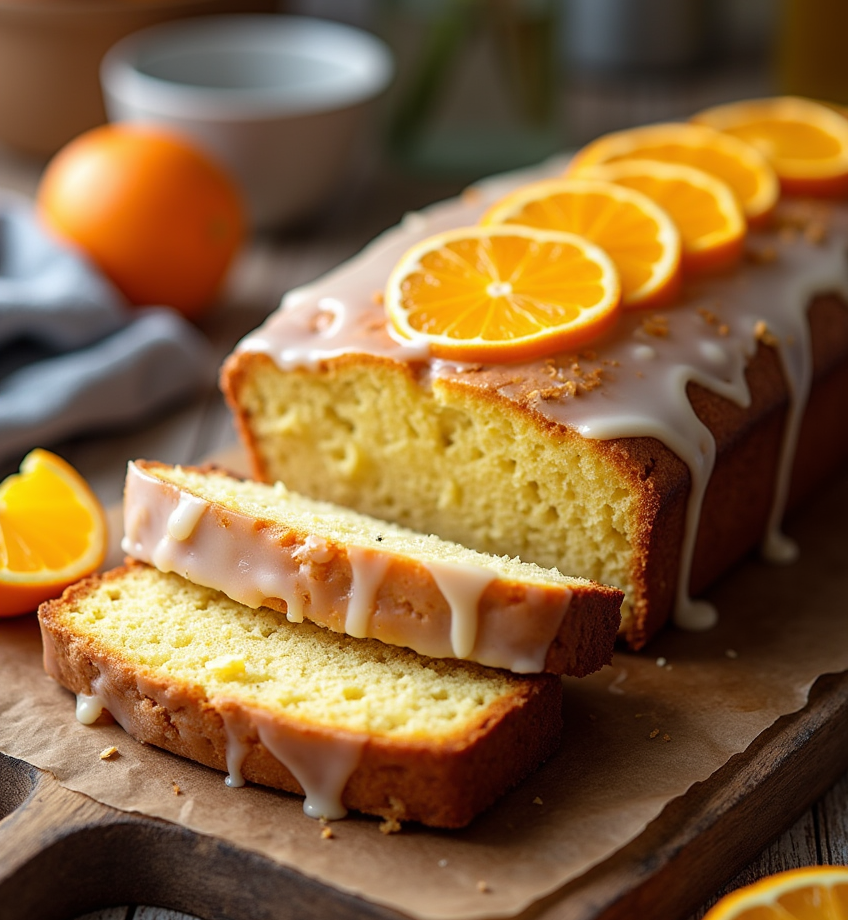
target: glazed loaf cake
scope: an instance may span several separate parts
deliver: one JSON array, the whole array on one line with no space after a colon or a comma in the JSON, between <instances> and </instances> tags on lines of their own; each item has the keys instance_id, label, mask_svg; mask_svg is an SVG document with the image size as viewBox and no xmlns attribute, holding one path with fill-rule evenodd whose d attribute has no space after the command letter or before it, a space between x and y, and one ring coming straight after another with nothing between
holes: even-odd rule
<instances>
[{"instance_id":1,"label":"glazed loaf cake","mask_svg":"<svg viewBox=\"0 0 848 920\"><path fill-rule=\"evenodd\" d=\"M622 592L505 557L492 557L288 491L280 482L273 486L239 479L213 468L178 467L138 460L128 466L124 497L124 550L130 556L204 586L215 588L250 607L268 606L285 613L291 622L308 620L355 637L370 637L438 658L461 658L522 673L545 671L582 677L610 662L620 619Z\"/></svg>"},{"instance_id":2,"label":"glazed loaf cake","mask_svg":"<svg viewBox=\"0 0 848 920\"><path fill-rule=\"evenodd\" d=\"M278 610L246 608L215 591L137 563L80 582L39 610L47 673L77 696L80 721L93 722L104 708L135 738L228 773L228 785L241 785L245 779L305 796L304 809L311 817L340 818L347 809L439 827L462 827L557 749L561 725L561 684L553 674L522 677L468 663L430 659L371 640L357 640L308 623L292 624Z\"/></svg>"},{"instance_id":3,"label":"glazed loaf cake","mask_svg":"<svg viewBox=\"0 0 848 920\"><path fill-rule=\"evenodd\" d=\"M469 364L437 359L389 331L379 294L393 265L415 241L443 230L475 223L490 205L516 185L561 171L560 162L533 173L483 184L461 198L410 216L345 265L285 298L280 309L240 344L223 367L222 384L258 478L271 482L281 478L292 489L484 551L571 572L624 590L622 635L638 649L674 613L678 623L697 628L714 623L715 611L692 598L758 544L771 559L790 559L794 549L781 533L782 517L848 459L848 432L843 419L848 391L848 269L848 210L844 205L789 200L780 205L772 229L749 233L745 264L724 274L689 281L675 307L657 313L625 312L613 332L583 351L512 365Z\"/></svg>"}]
</instances>

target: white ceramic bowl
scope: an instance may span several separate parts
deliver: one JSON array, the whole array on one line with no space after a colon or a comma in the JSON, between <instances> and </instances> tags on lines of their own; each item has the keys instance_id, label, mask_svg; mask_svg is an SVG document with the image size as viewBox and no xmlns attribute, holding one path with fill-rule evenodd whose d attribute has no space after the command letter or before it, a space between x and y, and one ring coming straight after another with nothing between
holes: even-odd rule
<instances>
[{"instance_id":1,"label":"white ceramic bowl","mask_svg":"<svg viewBox=\"0 0 848 920\"><path fill-rule=\"evenodd\" d=\"M339 23L296 16L255 14L201 17L144 29L118 42L105 56L100 72L107 112L112 121L131 120L164 125L197 141L224 163L242 184L255 227L276 227L305 215L325 201L344 174L357 131L361 126L369 103L386 89L394 74L393 58L385 43L365 32Z\"/></svg>"}]
</instances>

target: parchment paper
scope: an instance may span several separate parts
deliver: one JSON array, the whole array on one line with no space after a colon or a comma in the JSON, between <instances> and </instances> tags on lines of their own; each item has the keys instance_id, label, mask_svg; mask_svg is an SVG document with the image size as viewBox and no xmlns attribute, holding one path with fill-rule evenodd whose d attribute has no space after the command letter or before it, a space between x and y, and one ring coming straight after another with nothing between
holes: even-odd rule
<instances>
[{"instance_id":1,"label":"parchment paper","mask_svg":"<svg viewBox=\"0 0 848 920\"><path fill-rule=\"evenodd\" d=\"M718 769L781 716L804 707L810 687L818 676L848 669L848 479L836 484L787 528L803 547L800 562L784 568L749 560L710 595L722 614L717 629L697 635L669 629L642 654L618 653L612 666L585 680L565 680L564 705L565 727L562 749L533 776L462 832L438 832L408 825L392 836L380 833L378 820L354 816L333 825L333 839L322 839L320 825L303 815L300 798L255 787L228 789L219 774L131 740L117 725L85 727L74 720L74 698L42 673L37 625L32 617L0 623L0 750L54 773L62 784L117 808L167 819L256 851L327 883L422 919L512 916L582 873L636 837L668 802ZM120 756L103 762L98 753L113 744Z\"/></svg>"}]
</instances>

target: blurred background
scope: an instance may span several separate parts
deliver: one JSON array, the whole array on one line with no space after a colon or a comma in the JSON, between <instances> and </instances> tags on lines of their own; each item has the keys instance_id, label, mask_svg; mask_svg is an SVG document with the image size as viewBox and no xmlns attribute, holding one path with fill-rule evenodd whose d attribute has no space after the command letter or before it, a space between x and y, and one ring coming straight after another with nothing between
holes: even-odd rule
<instances>
[{"instance_id":1,"label":"blurred background","mask_svg":"<svg viewBox=\"0 0 848 920\"><path fill-rule=\"evenodd\" d=\"M716 102L786 91L848 103L848 68L843 66L839 44L848 24L848 5L840 0L0 0L0 183L30 189L45 158L81 131L106 119L97 71L101 57L119 37L165 19L225 12L275 11L338 21L362 28L385 39L396 55L397 75L389 92L379 99L367 130L347 159L357 165L346 173L347 182L399 179L410 195L409 207L451 193L468 181L496 171L534 163L559 150L579 146L601 133L637 124L682 117ZM398 214L392 208L378 225Z\"/></svg>"},{"instance_id":2,"label":"blurred background","mask_svg":"<svg viewBox=\"0 0 848 920\"><path fill-rule=\"evenodd\" d=\"M170 19L190 21L209 14L266 13L294 15L354 27L382 40L391 52L388 81L359 106L347 134L332 134L333 106L310 121L309 112L268 114L276 134L247 131L238 111L223 115L212 131L253 180L261 179L258 198L285 201L315 180L322 192L307 206L256 223L215 304L195 321L220 360L276 307L285 291L311 280L346 259L409 211L452 195L483 175L529 165L579 146L604 132L655 121L683 118L715 103L778 93L795 93L848 104L848 74L842 45L848 28L846 0L0 0L0 188L32 197L51 155L76 135L107 119L99 70L102 57L123 37ZM211 381L202 406L174 407L162 423L89 432L99 437L62 443L66 455L77 462L111 500L121 494L115 459L144 455L178 463L205 456L234 439L227 412ZM201 81L210 93L226 80L213 69ZM246 46L261 83L270 74ZM13 469L18 456L0 461L0 475ZM295 54L273 79L285 83ZM322 65L328 75L336 67L328 48ZM284 94L296 100L300 87L296 79ZM327 175L318 184L315 173L320 161Z\"/></svg>"},{"instance_id":3,"label":"blurred background","mask_svg":"<svg viewBox=\"0 0 848 920\"><path fill-rule=\"evenodd\" d=\"M397 71L392 87L373 105L368 126L346 153L347 166L330 199L331 204L363 194L362 187L386 189L386 194L369 195L367 231L373 233L396 220L405 210L456 192L466 183L487 174L540 161L556 151L576 147L604 132L659 120L680 118L719 102L786 91L848 103L848 75L839 45L848 27L848 5L841 0L0 0L0 184L31 190L47 157L77 133L106 119L97 68L106 50L122 36L161 20L214 13L273 11L347 23L384 38L394 52Z\"/></svg>"},{"instance_id":4,"label":"blurred background","mask_svg":"<svg viewBox=\"0 0 848 920\"><path fill-rule=\"evenodd\" d=\"M848 68L843 66L839 44L848 24L848 6L840 0L0 0L0 150L12 171L14 158L42 160L79 132L105 119L97 69L104 52L123 35L163 19L221 12L276 11L346 22L383 37L395 52L398 73L390 92L380 99L367 139L369 162L423 181L458 185L491 172L535 162L557 150L577 146L606 131L652 121L682 117L715 102L786 91L848 103Z\"/></svg>"}]
</instances>

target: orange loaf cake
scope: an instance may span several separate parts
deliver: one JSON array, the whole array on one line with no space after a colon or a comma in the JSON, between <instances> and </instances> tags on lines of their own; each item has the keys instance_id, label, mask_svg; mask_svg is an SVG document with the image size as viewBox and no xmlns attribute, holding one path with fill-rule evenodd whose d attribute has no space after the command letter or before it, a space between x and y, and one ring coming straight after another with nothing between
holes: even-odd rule
<instances>
[{"instance_id":1,"label":"orange loaf cake","mask_svg":"<svg viewBox=\"0 0 848 920\"><path fill-rule=\"evenodd\" d=\"M137 562L79 582L58 599L43 604L39 612L47 673L77 696L77 718L93 724L105 709L133 737L227 773L227 785L238 786L249 780L305 796L304 811L313 818L337 819L350 809L398 820L413 820L437 827L462 827L533 770L557 748L561 727L562 684L554 674L520 676L470 663L426 658L373 640L355 639L308 623L292 624L276 610L247 608L219 593Z\"/></svg>"},{"instance_id":2,"label":"orange loaf cake","mask_svg":"<svg viewBox=\"0 0 848 920\"><path fill-rule=\"evenodd\" d=\"M124 552L165 572L174 571L198 585L215 588L249 607L269 606L283 612L292 623L307 620L359 638L374 638L437 658L460 658L521 673L548 671L582 677L610 662L620 619L622 592L515 560L485 555L338 507L289 492L280 482L273 486L239 479L214 468L176 467L140 460L128 465L124 497Z\"/></svg>"},{"instance_id":3,"label":"orange loaf cake","mask_svg":"<svg viewBox=\"0 0 848 920\"><path fill-rule=\"evenodd\" d=\"M622 633L631 647L640 648L673 614L680 625L703 629L715 621L715 610L696 596L757 545L772 559L790 559L795 550L780 530L785 515L848 459L848 427L844 422L848 390L848 208L842 203L783 199L769 227L748 231L745 258L736 268L687 279L675 303L658 311L623 310L616 326L587 346L516 363L482 363L434 357L428 346L395 333L381 303L387 277L413 243L449 229L476 224L494 203L523 183L559 174L565 161L482 183L461 197L409 215L347 263L311 284L289 293L276 313L238 345L223 367L222 384L258 479L285 482L291 489L489 553L507 555L623 589Z\"/></svg>"}]
</instances>

